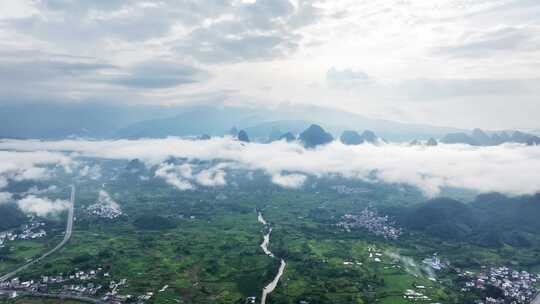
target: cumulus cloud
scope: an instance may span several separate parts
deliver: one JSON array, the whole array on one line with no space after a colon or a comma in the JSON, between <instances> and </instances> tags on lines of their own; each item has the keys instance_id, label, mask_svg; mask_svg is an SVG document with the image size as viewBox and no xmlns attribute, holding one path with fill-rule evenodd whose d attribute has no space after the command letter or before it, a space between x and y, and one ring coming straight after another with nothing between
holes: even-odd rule
<instances>
[{"instance_id":1,"label":"cumulus cloud","mask_svg":"<svg viewBox=\"0 0 540 304\"><path fill-rule=\"evenodd\" d=\"M89 166L90 165L86 165L79 170L79 175L83 177L87 177L91 179L96 180L100 179L102 175L101 174L101 167L97 165Z\"/></svg>"},{"instance_id":2,"label":"cumulus cloud","mask_svg":"<svg viewBox=\"0 0 540 304\"><path fill-rule=\"evenodd\" d=\"M226 172L220 169L214 168L210 168L212 169L206 169L201 171L196 175L195 179L197 183L203 186L211 187L216 186L222 186L226 185L226 179L225 181Z\"/></svg>"},{"instance_id":3,"label":"cumulus cloud","mask_svg":"<svg viewBox=\"0 0 540 304\"><path fill-rule=\"evenodd\" d=\"M230 166L247 170L261 170L267 173L275 183L284 186L299 185L306 175L317 177L328 175L338 175L350 178L414 185L429 195L435 195L444 187L453 187L476 190L482 192L495 191L512 194L528 194L540 191L540 148L536 146L527 146L511 144L491 147L475 147L464 145L441 145L434 147L412 146L397 144L347 146L337 142L308 151L297 143L275 142L268 144L251 143L243 144L230 138L215 138L205 141L197 141L175 138L157 139L94 141L72 140L57 141L7 140L0 143L0 148L27 150L74 151L84 156L113 159L140 159L150 165L160 165L155 175L181 190L194 189L194 183L220 184L225 182L224 175L196 172L190 164L177 165L163 162L172 156L189 160L218 161L223 165L215 170ZM207 183L210 175L213 182Z\"/></svg>"},{"instance_id":4,"label":"cumulus cloud","mask_svg":"<svg viewBox=\"0 0 540 304\"><path fill-rule=\"evenodd\" d=\"M105 206L109 207L113 209L119 210L120 208L119 204L114 200L112 198L106 191L102 190L99 191L98 199L98 203Z\"/></svg>"},{"instance_id":5,"label":"cumulus cloud","mask_svg":"<svg viewBox=\"0 0 540 304\"><path fill-rule=\"evenodd\" d=\"M0 192L0 204L2 204L8 202L12 199L12 194L7 192Z\"/></svg>"},{"instance_id":6,"label":"cumulus cloud","mask_svg":"<svg viewBox=\"0 0 540 304\"><path fill-rule=\"evenodd\" d=\"M38 216L46 216L52 214L56 214L68 208L69 206L69 202L65 200L51 200L47 198L40 198L33 195L29 195L22 199L17 202L18 206L22 211L26 213L30 213L34 214Z\"/></svg>"},{"instance_id":7,"label":"cumulus cloud","mask_svg":"<svg viewBox=\"0 0 540 304\"><path fill-rule=\"evenodd\" d=\"M68 172L73 162L70 157L58 152L54 153L45 151L21 152L9 151L0 151L0 188L7 186L9 181L40 180L49 178L51 173L51 167L57 166L61 166Z\"/></svg>"},{"instance_id":8,"label":"cumulus cloud","mask_svg":"<svg viewBox=\"0 0 540 304\"><path fill-rule=\"evenodd\" d=\"M33 186L27 190L24 194L25 195L33 194L34 195L44 194L44 193L57 191L58 189L59 188L55 185L48 186L50 187L40 189L39 187L35 186Z\"/></svg>"},{"instance_id":9,"label":"cumulus cloud","mask_svg":"<svg viewBox=\"0 0 540 304\"><path fill-rule=\"evenodd\" d=\"M176 187L177 189L182 191L195 189L194 183L207 187L223 186L226 185L226 173L223 169L228 165L225 163L207 169L203 169L197 172L194 172L194 166L190 164L184 164L178 165L167 163L161 163L155 173L155 177L163 178L167 183Z\"/></svg>"},{"instance_id":10,"label":"cumulus cloud","mask_svg":"<svg viewBox=\"0 0 540 304\"><path fill-rule=\"evenodd\" d=\"M305 175L299 174L287 174L285 175L281 174L274 174L272 177L272 182L280 186L287 188L300 188L304 183L307 177Z\"/></svg>"},{"instance_id":11,"label":"cumulus cloud","mask_svg":"<svg viewBox=\"0 0 540 304\"><path fill-rule=\"evenodd\" d=\"M180 165L179 166L172 164L162 164L155 173L155 176L162 178L169 184L173 186L182 191L187 190L191 190L195 188L187 179L192 178L190 165L186 164Z\"/></svg>"}]
</instances>

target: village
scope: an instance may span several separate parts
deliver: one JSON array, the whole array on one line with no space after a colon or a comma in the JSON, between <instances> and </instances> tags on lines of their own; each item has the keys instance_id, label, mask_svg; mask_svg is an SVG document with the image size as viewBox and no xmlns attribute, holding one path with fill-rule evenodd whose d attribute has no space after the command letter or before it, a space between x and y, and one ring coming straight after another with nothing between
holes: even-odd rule
<instances>
[{"instance_id":1,"label":"village","mask_svg":"<svg viewBox=\"0 0 540 304\"><path fill-rule=\"evenodd\" d=\"M477 274L468 271L460 273L460 277L466 278L465 287L461 288L463 292L474 290L485 290L489 287L494 287L500 290L500 295L496 297L492 295L487 297L483 300L479 301L478 304L494 304L513 303L520 304L531 303L537 293L536 286L540 281L540 275L532 274L526 271L517 271L507 267L496 267L487 269Z\"/></svg>"},{"instance_id":2,"label":"village","mask_svg":"<svg viewBox=\"0 0 540 304\"><path fill-rule=\"evenodd\" d=\"M140 303L144 303L149 300L155 295L152 291L141 295L121 294L120 289L128 285L126 277L117 281L112 280L110 272L105 272L101 266L95 269L84 271L75 271L67 275L43 276L39 279L32 279L25 281L20 280L20 278L14 278L8 281L0 282L0 294L8 295L11 298L15 298L20 294L46 294L59 297L86 298L95 300L96 302L109 303L122 303L127 302ZM159 291L165 291L168 286L166 286Z\"/></svg>"},{"instance_id":3,"label":"village","mask_svg":"<svg viewBox=\"0 0 540 304\"><path fill-rule=\"evenodd\" d=\"M369 232L377 236L381 236L388 240L397 240L402 233L402 229L395 226L395 223L391 222L388 216L380 216L376 211L372 211L366 208L359 215L345 214L337 224L337 226L342 228L349 232L354 229L365 229Z\"/></svg>"},{"instance_id":4,"label":"village","mask_svg":"<svg viewBox=\"0 0 540 304\"><path fill-rule=\"evenodd\" d=\"M89 215L105 219L115 219L123 215L123 213L119 207L111 204L106 204L98 203L88 206L86 209L86 211Z\"/></svg>"},{"instance_id":5,"label":"village","mask_svg":"<svg viewBox=\"0 0 540 304\"><path fill-rule=\"evenodd\" d=\"M41 222L34 218L31 218L29 223L22 226L18 229L14 229L9 231L0 232L0 248L4 248L8 242L18 240L29 240L42 238L47 235L44 229L45 223Z\"/></svg>"}]
</instances>

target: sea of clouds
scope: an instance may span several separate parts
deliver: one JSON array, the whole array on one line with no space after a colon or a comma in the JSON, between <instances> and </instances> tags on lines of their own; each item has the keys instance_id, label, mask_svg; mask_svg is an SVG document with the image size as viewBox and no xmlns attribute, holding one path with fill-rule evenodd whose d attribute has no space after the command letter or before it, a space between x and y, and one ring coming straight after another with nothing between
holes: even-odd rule
<instances>
[{"instance_id":1,"label":"sea of clouds","mask_svg":"<svg viewBox=\"0 0 540 304\"><path fill-rule=\"evenodd\" d=\"M226 169L261 170L269 176L272 182L283 187L294 188L301 187L308 176L316 177L338 175L349 178L412 185L418 187L428 196L436 196L443 187L453 187L485 192L493 191L516 195L540 192L540 147L511 144L489 147L477 147L465 145L412 146L393 143L376 145L366 144L351 146L336 142L314 149L306 149L299 144L280 141L267 144L255 143L242 143L228 137L205 140L195 140L175 138L127 140L70 140L52 141L30 140L0 140L0 165L0 192L9 180L40 179L49 176L45 165L55 165L70 170L80 157L129 160L137 158L149 166L158 166L154 175L181 190L195 189L195 185L210 187L227 185ZM195 171L194 165L187 163L178 165L164 162L171 157L213 162L213 167ZM89 175L90 170L84 165L80 171L82 175ZM1 194L1 198L6 201L8 194ZM94 169L96 176L100 169Z\"/></svg>"}]
</instances>

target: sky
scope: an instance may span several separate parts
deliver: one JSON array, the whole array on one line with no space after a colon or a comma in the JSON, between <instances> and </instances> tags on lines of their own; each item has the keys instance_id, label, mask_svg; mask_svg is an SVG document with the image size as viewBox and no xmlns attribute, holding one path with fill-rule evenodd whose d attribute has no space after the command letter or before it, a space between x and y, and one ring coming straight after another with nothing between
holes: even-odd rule
<instances>
[{"instance_id":1,"label":"sky","mask_svg":"<svg viewBox=\"0 0 540 304\"><path fill-rule=\"evenodd\" d=\"M269 107L285 104L311 104L342 109L374 118L466 128L480 127L492 129L540 129L540 100L540 2L536 0L327 0L210 0L149 1L111 0L84 1L68 0L0 0L0 102L99 102L165 105L200 102Z\"/></svg>"}]
</instances>

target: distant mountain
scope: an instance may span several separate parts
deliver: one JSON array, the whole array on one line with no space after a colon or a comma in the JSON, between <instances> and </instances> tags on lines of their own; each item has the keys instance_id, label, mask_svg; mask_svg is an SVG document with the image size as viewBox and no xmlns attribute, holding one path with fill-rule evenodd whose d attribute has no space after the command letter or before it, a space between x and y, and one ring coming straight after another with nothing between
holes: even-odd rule
<instances>
[{"instance_id":1,"label":"distant mountain","mask_svg":"<svg viewBox=\"0 0 540 304\"><path fill-rule=\"evenodd\" d=\"M470 135L463 132L448 134L441 139L441 142L449 144L465 144L477 146L491 146L506 143L518 143L532 145L540 144L540 137L530 134L518 131L514 131L510 137L507 132L494 132L491 136L480 129L474 129Z\"/></svg>"},{"instance_id":2,"label":"distant mountain","mask_svg":"<svg viewBox=\"0 0 540 304\"><path fill-rule=\"evenodd\" d=\"M437 146L438 144L437 140L433 139L435 138L430 138L426 143L427 146Z\"/></svg>"},{"instance_id":3,"label":"distant mountain","mask_svg":"<svg viewBox=\"0 0 540 304\"><path fill-rule=\"evenodd\" d=\"M294 141L296 140L296 136L290 132L286 132L288 133L282 134L279 138L279 140L283 140L283 139L288 142Z\"/></svg>"},{"instance_id":4,"label":"distant mountain","mask_svg":"<svg viewBox=\"0 0 540 304\"><path fill-rule=\"evenodd\" d=\"M526 142L534 138L536 136L518 131L515 131L511 136L509 141L511 142L520 143L528 143Z\"/></svg>"},{"instance_id":5,"label":"distant mountain","mask_svg":"<svg viewBox=\"0 0 540 304\"><path fill-rule=\"evenodd\" d=\"M196 138L199 140L207 140L211 139L211 136L207 134L203 134L198 137Z\"/></svg>"},{"instance_id":6,"label":"distant mountain","mask_svg":"<svg viewBox=\"0 0 540 304\"><path fill-rule=\"evenodd\" d=\"M458 132L460 133L451 133L446 135L440 140L442 143L451 144L462 144L475 145L473 146L479 145L471 136L463 132Z\"/></svg>"},{"instance_id":7,"label":"distant mountain","mask_svg":"<svg viewBox=\"0 0 540 304\"><path fill-rule=\"evenodd\" d=\"M379 138L374 132L369 130L365 130L361 135L362 142L372 143L376 143L379 142Z\"/></svg>"},{"instance_id":8,"label":"distant mountain","mask_svg":"<svg viewBox=\"0 0 540 304\"><path fill-rule=\"evenodd\" d=\"M429 146L436 146L438 145L438 141L437 140L433 138L430 138L426 141L421 141L416 139L410 142L409 145L412 146L424 146L422 145Z\"/></svg>"},{"instance_id":9,"label":"distant mountain","mask_svg":"<svg viewBox=\"0 0 540 304\"><path fill-rule=\"evenodd\" d=\"M485 132L478 128L477 128L472 131L472 138L478 145L485 146L493 145L494 144L494 140L485 133Z\"/></svg>"},{"instance_id":10,"label":"distant mountain","mask_svg":"<svg viewBox=\"0 0 540 304\"><path fill-rule=\"evenodd\" d=\"M284 133L280 131L282 130L277 129L273 129L268 136L268 141L270 142L275 141L280 139L280 138L283 134Z\"/></svg>"},{"instance_id":11,"label":"distant mountain","mask_svg":"<svg viewBox=\"0 0 540 304\"><path fill-rule=\"evenodd\" d=\"M6 104L0 105L0 137L7 138L28 138L57 139L71 137L109 138L114 136L118 130L140 121L152 119L161 119L175 114L180 109L152 106L141 106L135 105L131 106L97 103L56 103L45 102L30 104Z\"/></svg>"},{"instance_id":12,"label":"distant mountain","mask_svg":"<svg viewBox=\"0 0 540 304\"><path fill-rule=\"evenodd\" d=\"M264 122L251 126L244 128L250 135L252 139L261 142L265 142L275 140L275 135L279 132L282 136L281 130L289 132L292 134L298 134L307 129L311 125L315 123L313 122L301 120L276 120L272 121Z\"/></svg>"},{"instance_id":13,"label":"distant mountain","mask_svg":"<svg viewBox=\"0 0 540 304\"><path fill-rule=\"evenodd\" d=\"M130 125L117 131L114 137L127 138L158 137L177 136L191 136L201 134L207 134L213 136L222 136L226 134L236 137L238 130L236 126L243 126L255 124L263 120L264 115L256 111L246 109L223 107L200 106L200 107L186 107L183 112L175 116L161 119L141 121Z\"/></svg>"},{"instance_id":14,"label":"distant mountain","mask_svg":"<svg viewBox=\"0 0 540 304\"><path fill-rule=\"evenodd\" d=\"M196 105L160 106L95 103L80 103L66 104L49 102L41 104L8 104L0 105L0 138L30 138L59 139L71 136L93 138L128 138L182 136L197 136L201 134L220 136L227 134L232 126L245 130L250 136L250 140L265 142L269 140L269 135L274 130L298 134L312 124L324 125L327 131L337 137L343 130L372 130L384 138L394 141L408 141L415 138L424 139L431 137L440 137L447 133L462 131L458 129L416 124L403 123L367 118L361 115L323 107L286 104L273 108L257 108L225 106L221 103Z\"/></svg>"},{"instance_id":15,"label":"distant mountain","mask_svg":"<svg viewBox=\"0 0 540 304\"><path fill-rule=\"evenodd\" d=\"M534 136L527 140L527 145L540 145L540 137L536 136Z\"/></svg>"},{"instance_id":16,"label":"distant mountain","mask_svg":"<svg viewBox=\"0 0 540 304\"><path fill-rule=\"evenodd\" d=\"M362 138L358 132L350 130L344 130L340 138L340 140L343 144L350 145L358 145L364 142L363 138Z\"/></svg>"},{"instance_id":17,"label":"distant mountain","mask_svg":"<svg viewBox=\"0 0 540 304\"><path fill-rule=\"evenodd\" d=\"M244 142L250 142L250 140L248 134L245 132L247 131L242 130L238 132L238 136L237 137L239 141Z\"/></svg>"},{"instance_id":18,"label":"distant mountain","mask_svg":"<svg viewBox=\"0 0 540 304\"><path fill-rule=\"evenodd\" d=\"M229 131L229 135L234 136L232 137L236 137L238 136L238 132L239 132L237 128L235 127L237 126L233 126Z\"/></svg>"},{"instance_id":19,"label":"distant mountain","mask_svg":"<svg viewBox=\"0 0 540 304\"><path fill-rule=\"evenodd\" d=\"M299 139L305 147L310 148L314 148L320 145L324 145L333 141L333 136L325 131L321 126L313 124L307 129L300 134Z\"/></svg>"}]
</instances>

